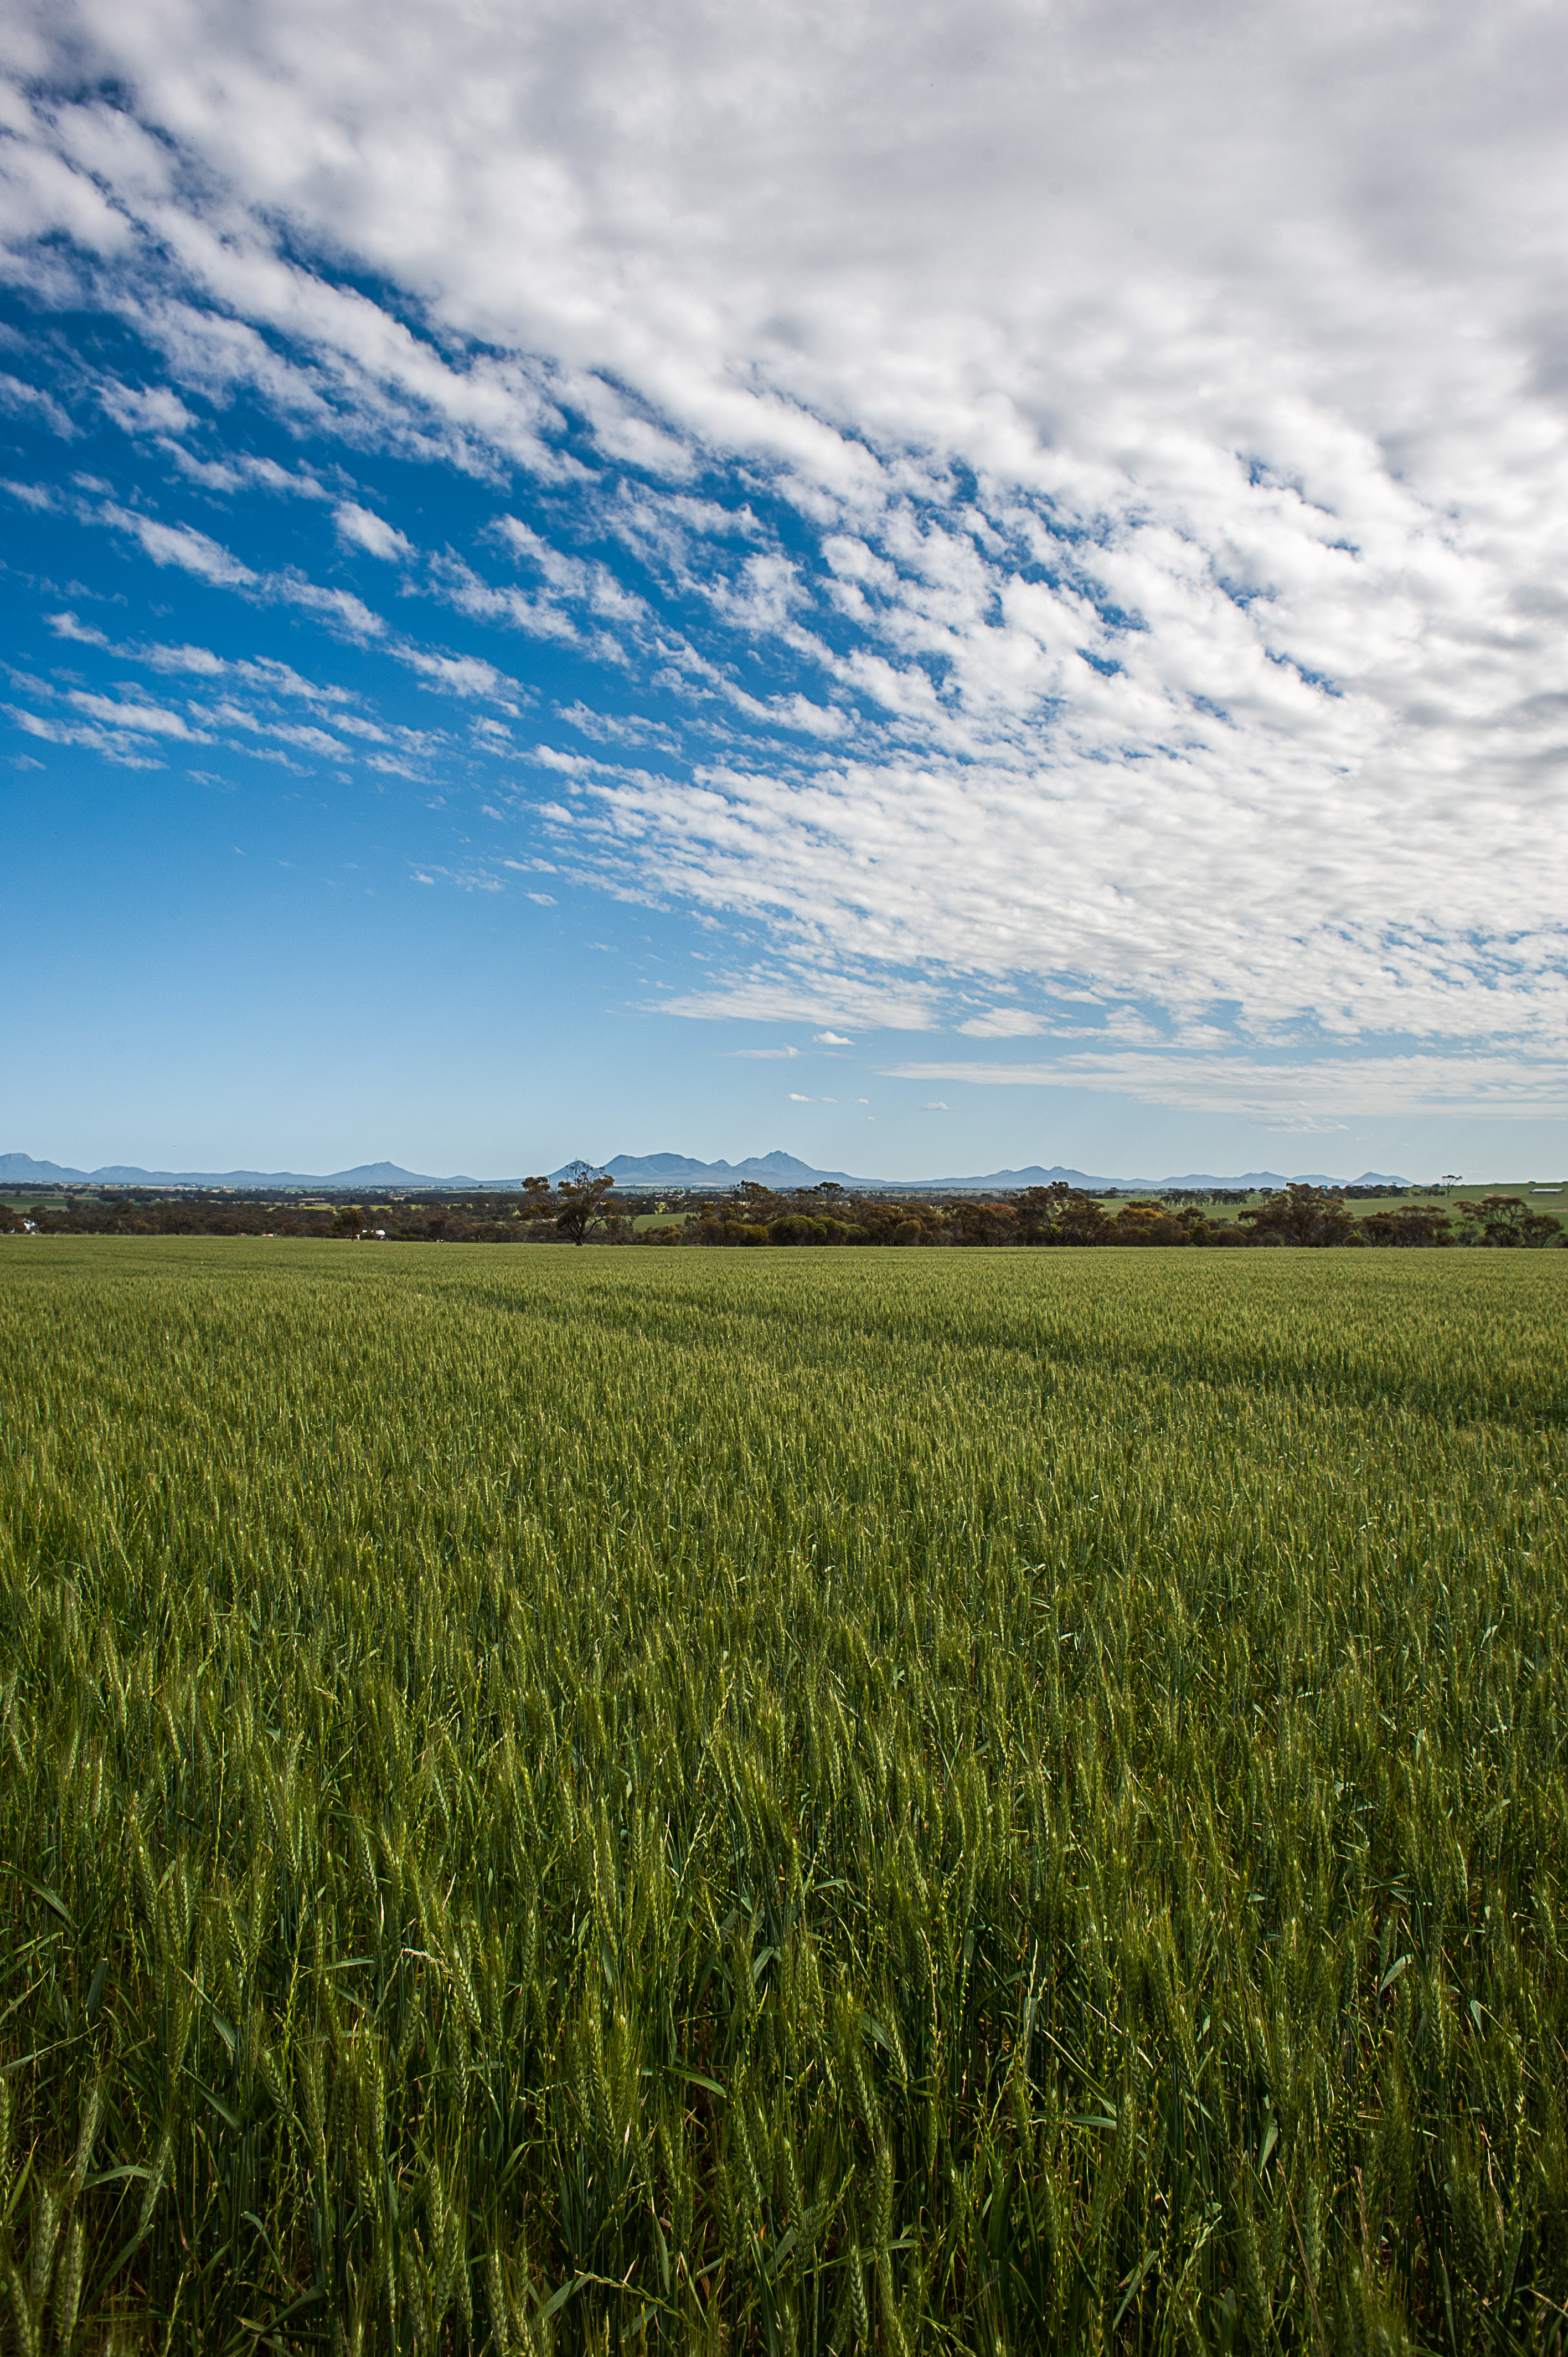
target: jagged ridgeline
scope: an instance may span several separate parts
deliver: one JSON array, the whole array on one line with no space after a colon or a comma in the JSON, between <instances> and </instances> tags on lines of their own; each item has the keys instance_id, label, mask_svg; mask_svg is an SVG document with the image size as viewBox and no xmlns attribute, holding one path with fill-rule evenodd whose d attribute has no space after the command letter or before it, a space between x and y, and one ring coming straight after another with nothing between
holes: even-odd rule
<instances>
[{"instance_id":1,"label":"jagged ridgeline","mask_svg":"<svg viewBox=\"0 0 1568 2357\"><path fill-rule=\"evenodd\" d=\"M360 2351L1561 2350L1568 2287L1563 1326L1568 1255L349 1254L325 1245L28 1240L0 1253L0 2343L11 2350Z\"/></svg>"}]
</instances>

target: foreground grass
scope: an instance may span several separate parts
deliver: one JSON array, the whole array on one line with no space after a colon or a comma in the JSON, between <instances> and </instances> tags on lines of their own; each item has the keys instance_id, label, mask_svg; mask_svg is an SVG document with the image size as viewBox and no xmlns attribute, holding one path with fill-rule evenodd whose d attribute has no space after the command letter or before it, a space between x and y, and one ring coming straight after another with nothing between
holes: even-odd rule
<instances>
[{"instance_id":1,"label":"foreground grass","mask_svg":"<svg viewBox=\"0 0 1568 2357\"><path fill-rule=\"evenodd\" d=\"M0 1247L0 1824L7 1934L0 1960L4 2345L350 2350L736 2348L1562 2349L1567 2270L1563 1322L1568 1260L1539 1255L653 1254L26 1240Z\"/></svg>"}]
</instances>

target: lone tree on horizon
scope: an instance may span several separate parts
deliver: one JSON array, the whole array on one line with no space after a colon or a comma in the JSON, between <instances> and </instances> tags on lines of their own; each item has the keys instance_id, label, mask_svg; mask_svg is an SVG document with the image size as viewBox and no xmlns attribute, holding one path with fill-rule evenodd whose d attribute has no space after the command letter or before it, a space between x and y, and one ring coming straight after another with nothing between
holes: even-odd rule
<instances>
[{"instance_id":1,"label":"lone tree on horizon","mask_svg":"<svg viewBox=\"0 0 1568 2357\"><path fill-rule=\"evenodd\" d=\"M558 1232L580 1247L589 1229L600 1220L605 1199L613 1191L615 1181L609 1173L579 1158L567 1166L557 1184L555 1199L555 1225Z\"/></svg>"}]
</instances>

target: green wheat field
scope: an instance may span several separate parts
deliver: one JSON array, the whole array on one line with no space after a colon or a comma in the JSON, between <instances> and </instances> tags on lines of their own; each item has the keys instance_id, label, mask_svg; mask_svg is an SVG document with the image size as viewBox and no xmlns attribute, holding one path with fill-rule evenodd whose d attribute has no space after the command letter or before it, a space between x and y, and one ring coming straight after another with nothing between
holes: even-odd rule
<instances>
[{"instance_id":1,"label":"green wheat field","mask_svg":"<svg viewBox=\"0 0 1568 2357\"><path fill-rule=\"evenodd\" d=\"M0 1245L0 2346L19 2352L1020 2351L1562 2352L1568 2333L1568 1593L1563 1501L1567 1256L1498 1254L651 1254L17 1238Z\"/></svg>"}]
</instances>

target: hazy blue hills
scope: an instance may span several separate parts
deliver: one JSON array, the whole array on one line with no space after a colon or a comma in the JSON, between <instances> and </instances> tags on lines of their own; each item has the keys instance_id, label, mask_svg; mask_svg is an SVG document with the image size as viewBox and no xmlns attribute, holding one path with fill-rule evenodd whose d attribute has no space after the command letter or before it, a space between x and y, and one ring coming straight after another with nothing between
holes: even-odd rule
<instances>
[{"instance_id":1,"label":"hazy blue hills","mask_svg":"<svg viewBox=\"0 0 1568 2357\"><path fill-rule=\"evenodd\" d=\"M624 1186L640 1188L694 1185L731 1187L748 1180L779 1189L792 1189L830 1182L856 1187L878 1183L854 1178L842 1171L821 1170L779 1149L764 1156L748 1157L734 1165L725 1161L705 1162L671 1152L645 1156L618 1155L603 1167Z\"/></svg>"},{"instance_id":2,"label":"hazy blue hills","mask_svg":"<svg viewBox=\"0 0 1568 2357\"><path fill-rule=\"evenodd\" d=\"M1161 1178L1108 1178L1061 1166L1034 1166L972 1176L929 1178L864 1178L837 1170L816 1169L780 1149L731 1165L725 1161L704 1162L673 1153L617 1157L604 1166L626 1189L683 1186L730 1187L750 1180L777 1188L803 1188L829 1181L862 1190L1007 1191L1058 1183L1093 1191L1278 1188L1292 1182L1278 1172L1256 1171L1230 1176L1194 1174ZM1408 1179L1368 1171L1351 1184L1407 1185ZM1322 1173L1295 1175L1308 1183L1337 1186L1341 1182Z\"/></svg>"},{"instance_id":3,"label":"hazy blue hills","mask_svg":"<svg viewBox=\"0 0 1568 2357\"><path fill-rule=\"evenodd\" d=\"M438 1178L409 1171L386 1160L324 1175L240 1169L219 1172L151 1170L134 1166L108 1165L88 1171L16 1153L0 1154L0 1186L92 1185L212 1187L249 1189L348 1189L420 1186L456 1189L517 1185L518 1181L481 1181L464 1177Z\"/></svg>"},{"instance_id":4,"label":"hazy blue hills","mask_svg":"<svg viewBox=\"0 0 1568 2357\"><path fill-rule=\"evenodd\" d=\"M1154 1193L1175 1189L1281 1188L1292 1182L1277 1171L1254 1171L1226 1176L1196 1172L1165 1178L1111 1178L1060 1166L1032 1166L976 1176L933 1178L865 1178L839 1170L822 1170L780 1149L737 1162L704 1161L674 1153L615 1157L605 1167L626 1190L652 1191L686 1188L733 1188L749 1180L782 1192L832 1182L854 1190L1005 1192L1058 1182L1096 1193L1114 1189ZM519 1178L478 1179L462 1175L441 1177L413 1172L387 1160L324 1174L236 1169L221 1172L174 1171L112 1164L86 1171L16 1152L0 1155L0 1186L93 1186L223 1188L243 1190L357 1190L428 1188L447 1190L512 1190L521 1186ZM1406 1185L1408 1180L1369 1171L1352 1184ZM1295 1174L1312 1184L1338 1184L1323 1173ZM549 1176L558 1179L569 1165Z\"/></svg>"}]
</instances>

